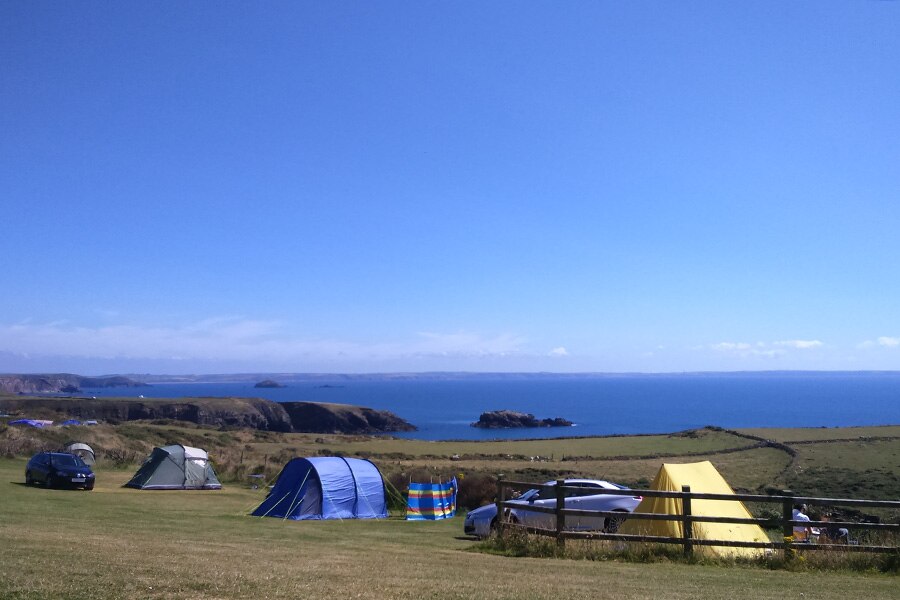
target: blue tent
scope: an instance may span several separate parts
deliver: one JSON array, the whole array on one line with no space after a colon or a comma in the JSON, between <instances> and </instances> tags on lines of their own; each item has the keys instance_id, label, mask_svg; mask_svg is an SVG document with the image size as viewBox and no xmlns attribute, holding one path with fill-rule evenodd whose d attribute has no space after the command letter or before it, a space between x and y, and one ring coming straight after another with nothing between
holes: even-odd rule
<instances>
[{"instance_id":1,"label":"blue tent","mask_svg":"<svg viewBox=\"0 0 900 600\"><path fill-rule=\"evenodd\" d=\"M387 518L387 508L384 484L381 474L375 465L366 460L338 457L314 457L310 458L294 458L285 465L269 495L253 512L253 516L277 517L295 520L320 519Z\"/></svg>"}]
</instances>

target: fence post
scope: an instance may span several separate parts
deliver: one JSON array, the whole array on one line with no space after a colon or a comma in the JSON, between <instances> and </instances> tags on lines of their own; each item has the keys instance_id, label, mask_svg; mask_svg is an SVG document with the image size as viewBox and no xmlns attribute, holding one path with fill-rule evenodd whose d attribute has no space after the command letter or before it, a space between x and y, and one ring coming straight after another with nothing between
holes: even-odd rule
<instances>
[{"instance_id":1,"label":"fence post","mask_svg":"<svg viewBox=\"0 0 900 600\"><path fill-rule=\"evenodd\" d=\"M782 502L782 512L783 536L785 544L784 553L784 558L786 561L791 559L794 554L792 546L793 534L793 526L790 522L793 518L793 498L785 497ZM786 494L792 493L789 489L782 492Z\"/></svg>"},{"instance_id":2,"label":"fence post","mask_svg":"<svg viewBox=\"0 0 900 600\"><path fill-rule=\"evenodd\" d=\"M505 495L504 474L500 473L497 477L497 483L498 487L497 498L496 530L498 535L502 535L503 531L504 515L504 509L503 504L505 500Z\"/></svg>"},{"instance_id":3,"label":"fence post","mask_svg":"<svg viewBox=\"0 0 900 600\"><path fill-rule=\"evenodd\" d=\"M560 547L564 547L565 541L563 534L565 527L565 515L563 511L565 507L565 494L563 488L566 482L562 479L556 479L556 529L557 545Z\"/></svg>"},{"instance_id":4,"label":"fence post","mask_svg":"<svg viewBox=\"0 0 900 600\"><path fill-rule=\"evenodd\" d=\"M691 556L693 552L693 528L691 500L690 494L691 490L690 485L682 485L682 493L689 494L682 498L683 518L683 541L684 555Z\"/></svg>"}]
</instances>

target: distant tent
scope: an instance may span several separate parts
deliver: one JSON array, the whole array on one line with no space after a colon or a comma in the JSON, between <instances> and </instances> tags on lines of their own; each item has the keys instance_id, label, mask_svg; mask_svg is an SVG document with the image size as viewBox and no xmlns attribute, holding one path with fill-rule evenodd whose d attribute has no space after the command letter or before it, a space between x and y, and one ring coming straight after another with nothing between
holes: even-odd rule
<instances>
[{"instance_id":1,"label":"distant tent","mask_svg":"<svg viewBox=\"0 0 900 600\"><path fill-rule=\"evenodd\" d=\"M23 419L22 419L10 421L9 420L8 425L21 425L28 426L36 428L40 428L47 427L53 424L52 420Z\"/></svg>"},{"instance_id":2,"label":"distant tent","mask_svg":"<svg viewBox=\"0 0 900 600\"><path fill-rule=\"evenodd\" d=\"M380 472L374 464L366 460L340 457L312 457L308 458L294 458L284 466L267 498L252 512L253 516L265 516L296 520L327 519L370 519L388 517L384 483Z\"/></svg>"},{"instance_id":3,"label":"distant tent","mask_svg":"<svg viewBox=\"0 0 900 600\"><path fill-rule=\"evenodd\" d=\"M133 477L124 487L152 490L208 489L222 489L205 450L181 445L172 445L160 448L156 447Z\"/></svg>"},{"instance_id":4,"label":"distant tent","mask_svg":"<svg viewBox=\"0 0 900 600\"><path fill-rule=\"evenodd\" d=\"M458 488L456 479L454 477L451 481L442 483L410 483L409 487L406 520L437 520L454 517L456 510L456 493Z\"/></svg>"},{"instance_id":5,"label":"distant tent","mask_svg":"<svg viewBox=\"0 0 900 600\"><path fill-rule=\"evenodd\" d=\"M690 485L691 492L721 494L734 494L733 490L709 461L688 464L663 464L649 489L665 491L681 491L683 485ZM694 539L757 542L770 542L768 537L759 525L693 522L692 531ZM674 521L629 519L621 527L617 533L656 536L683 537L682 522ZM699 516L753 518L742 502L734 500L714 500L692 499L691 514ZM673 498L645 497L633 512L682 515L682 500ZM729 557L758 557L764 550L756 548L738 548L719 546L703 546L703 552Z\"/></svg>"},{"instance_id":6,"label":"distant tent","mask_svg":"<svg viewBox=\"0 0 900 600\"><path fill-rule=\"evenodd\" d=\"M79 426L82 424L79 420L73 419L69 419L59 424L62 426Z\"/></svg>"},{"instance_id":7,"label":"distant tent","mask_svg":"<svg viewBox=\"0 0 900 600\"><path fill-rule=\"evenodd\" d=\"M95 453L89 445L79 442L70 442L65 447L65 451L78 456L87 464L91 465L95 464Z\"/></svg>"}]
</instances>

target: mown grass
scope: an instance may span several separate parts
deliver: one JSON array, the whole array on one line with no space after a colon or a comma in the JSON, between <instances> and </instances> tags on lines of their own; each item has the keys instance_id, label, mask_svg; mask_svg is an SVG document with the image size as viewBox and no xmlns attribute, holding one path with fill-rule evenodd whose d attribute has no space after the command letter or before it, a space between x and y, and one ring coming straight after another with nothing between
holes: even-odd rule
<instances>
[{"instance_id":1,"label":"mown grass","mask_svg":"<svg viewBox=\"0 0 900 600\"><path fill-rule=\"evenodd\" d=\"M807 590L814 598L896 598L896 577L829 572L799 573L752 568L666 562L643 564L614 561L514 558L471 552L475 542L461 536L461 518L435 523L407 522L401 520L296 522L248 517L247 512L261 499L261 493L234 484L218 492L144 492L119 487L131 473L98 469L98 487L92 492L57 491L21 485L24 460L0 460L0 597L7 599L148 598L171 599L234 598L479 598L520 600L593 597L626 600L649 597L687 599L739 596L747 600L783 598L786 591Z\"/></svg>"}]
</instances>

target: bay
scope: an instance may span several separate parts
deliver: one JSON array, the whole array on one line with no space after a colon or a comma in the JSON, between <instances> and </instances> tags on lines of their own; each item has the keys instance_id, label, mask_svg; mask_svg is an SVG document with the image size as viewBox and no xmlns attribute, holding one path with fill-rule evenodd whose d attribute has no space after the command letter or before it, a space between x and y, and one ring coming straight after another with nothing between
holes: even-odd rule
<instances>
[{"instance_id":1,"label":"bay","mask_svg":"<svg viewBox=\"0 0 900 600\"><path fill-rule=\"evenodd\" d=\"M306 401L352 404L390 411L417 426L419 431L390 434L399 437L428 440L464 439L469 440L542 438L644 433L666 433L710 425L728 428L767 427L828 427L900 424L900 372L773 372L769 373L714 373L658 375L530 375L525 377L484 375L398 378L379 376L314 377L305 382L301 375L282 388L254 388L256 380L240 382L157 383L143 388L90 389L90 394L100 397L260 397L279 402ZM538 418L563 417L576 423L575 427L499 430L483 430L469 426L482 412L502 409L531 413Z\"/></svg>"}]
</instances>

